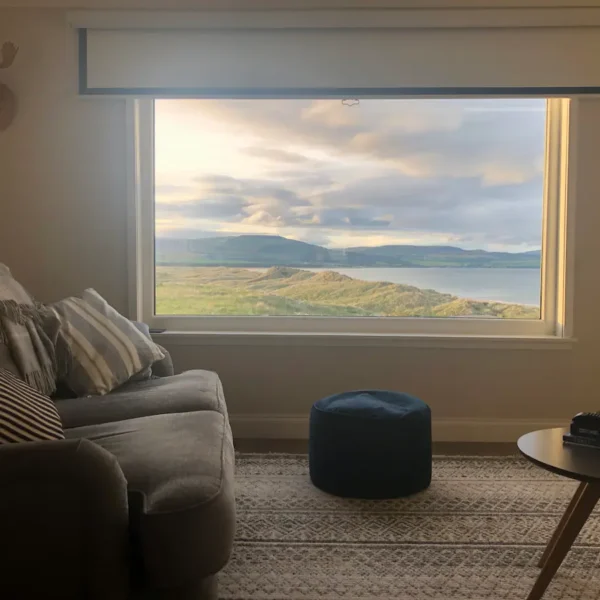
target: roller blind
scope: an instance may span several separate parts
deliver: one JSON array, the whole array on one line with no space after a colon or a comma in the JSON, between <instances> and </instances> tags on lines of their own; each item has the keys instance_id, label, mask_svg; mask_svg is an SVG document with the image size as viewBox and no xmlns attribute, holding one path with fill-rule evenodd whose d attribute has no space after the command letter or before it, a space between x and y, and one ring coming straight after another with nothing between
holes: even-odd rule
<instances>
[{"instance_id":1,"label":"roller blind","mask_svg":"<svg viewBox=\"0 0 600 600\"><path fill-rule=\"evenodd\" d=\"M164 96L235 97L260 97L333 95L350 96L421 94L580 94L600 92L600 13L588 10L587 20L582 13L563 11L563 18L550 19L547 11L526 11L527 19L521 23L517 9L491 17L462 11L462 20L443 21L440 10L429 28L424 14L413 10L409 19L400 11L387 11L386 18L368 19L369 10L354 20L320 20L317 14L296 16L283 13L276 19L255 14L228 27L228 21L218 20L211 26L209 17L190 23L180 16L180 25L162 29L160 17L132 27L133 15L109 27L104 18L97 27L80 24L80 89L83 94L122 94Z\"/></svg>"}]
</instances>

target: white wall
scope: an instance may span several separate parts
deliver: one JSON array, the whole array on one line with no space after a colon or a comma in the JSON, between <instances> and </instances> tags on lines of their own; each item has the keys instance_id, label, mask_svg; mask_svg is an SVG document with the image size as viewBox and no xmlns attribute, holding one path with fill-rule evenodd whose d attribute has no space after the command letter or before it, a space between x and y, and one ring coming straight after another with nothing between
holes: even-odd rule
<instances>
[{"instance_id":1,"label":"white wall","mask_svg":"<svg viewBox=\"0 0 600 600\"><path fill-rule=\"evenodd\" d=\"M399 389L414 393L429 402L437 419L437 438L510 439L526 428L568 419L575 411L600 409L599 379L600 369L600 234L600 155L600 98L581 101L578 148L575 298L577 344L570 350L444 349L239 346L170 346L178 369L212 368L221 374L235 426L243 433L260 432L271 435L302 435L305 431L305 417L313 401L326 394L354 388L373 387ZM127 308L125 105L120 99L79 99L75 92L74 34L67 28L63 10L0 9L0 42L9 38L21 46L17 61L11 70L0 72L0 79L9 84L20 98L20 113L12 128L0 135L0 261L7 263L30 290L41 300L54 300L93 286L120 310Z\"/></svg>"},{"instance_id":2,"label":"white wall","mask_svg":"<svg viewBox=\"0 0 600 600\"><path fill-rule=\"evenodd\" d=\"M12 127L0 134L0 260L10 265L18 277L41 299L56 299L63 295L77 293L85 285L105 290L120 309L126 307L126 220L125 107L123 100L96 101L79 99L76 94L75 34L67 28L63 11L0 10L0 40L13 40L21 49L12 69L0 71L0 80L9 85L18 97L19 114Z\"/></svg>"}]
</instances>

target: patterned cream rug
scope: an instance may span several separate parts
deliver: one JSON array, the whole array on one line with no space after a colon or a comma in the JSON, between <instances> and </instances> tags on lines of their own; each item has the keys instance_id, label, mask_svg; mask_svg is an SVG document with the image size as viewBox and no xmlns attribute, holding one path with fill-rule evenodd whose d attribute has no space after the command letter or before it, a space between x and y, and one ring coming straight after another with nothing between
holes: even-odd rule
<instances>
[{"instance_id":1,"label":"patterned cream rug","mask_svg":"<svg viewBox=\"0 0 600 600\"><path fill-rule=\"evenodd\" d=\"M343 600L347 599L440 600L525 600L539 570L535 565L576 487L576 483L551 474L517 457L480 458L438 457L434 459L434 480L429 490L409 498L385 501L346 500L322 493L310 484L305 455L238 455L237 464L238 531L232 560L220 576L220 593L223 600ZM591 517L545 595L544 600L600 600L600 512Z\"/></svg>"}]
</instances>

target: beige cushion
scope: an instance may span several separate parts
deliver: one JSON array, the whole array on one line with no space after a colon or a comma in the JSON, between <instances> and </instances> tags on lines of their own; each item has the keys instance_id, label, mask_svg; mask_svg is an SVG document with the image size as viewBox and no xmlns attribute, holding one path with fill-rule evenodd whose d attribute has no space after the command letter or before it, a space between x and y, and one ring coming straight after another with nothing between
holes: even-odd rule
<instances>
[{"instance_id":1,"label":"beige cushion","mask_svg":"<svg viewBox=\"0 0 600 600\"><path fill-rule=\"evenodd\" d=\"M57 352L61 355L67 355L70 366L63 382L79 396L96 395L104 395L128 381L131 377L151 366L155 361L163 359L164 355L158 346L140 332L130 320L121 315L113 308L94 290L88 288L81 298L70 297L52 306L60 319L61 327Z\"/></svg>"}]
</instances>

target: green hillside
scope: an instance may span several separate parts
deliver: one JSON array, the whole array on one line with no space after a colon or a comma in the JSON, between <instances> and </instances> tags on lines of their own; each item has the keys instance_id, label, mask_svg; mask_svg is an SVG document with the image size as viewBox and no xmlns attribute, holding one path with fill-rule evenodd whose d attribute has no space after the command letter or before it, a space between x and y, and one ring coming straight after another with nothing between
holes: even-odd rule
<instances>
[{"instance_id":1,"label":"green hillside","mask_svg":"<svg viewBox=\"0 0 600 600\"><path fill-rule=\"evenodd\" d=\"M535 307L464 299L432 290L425 290L413 286L383 282L372 282L355 279L330 271L315 273L290 267L271 267L265 273L243 268L219 267L157 267L156 314L251 315L371 316L482 317L499 318L539 318L539 310Z\"/></svg>"},{"instance_id":2,"label":"green hillside","mask_svg":"<svg viewBox=\"0 0 600 600\"><path fill-rule=\"evenodd\" d=\"M343 249L331 249L278 236L258 235L243 235L201 239L187 239L159 238L156 242L156 260L158 265L263 267L278 266L303 267L420 267L540 268L540 251L520 253L490 252L479 250L469 250L448 246L429 246L391 245L376 247L355 247Z\"/></svg>"}]
</instances>

